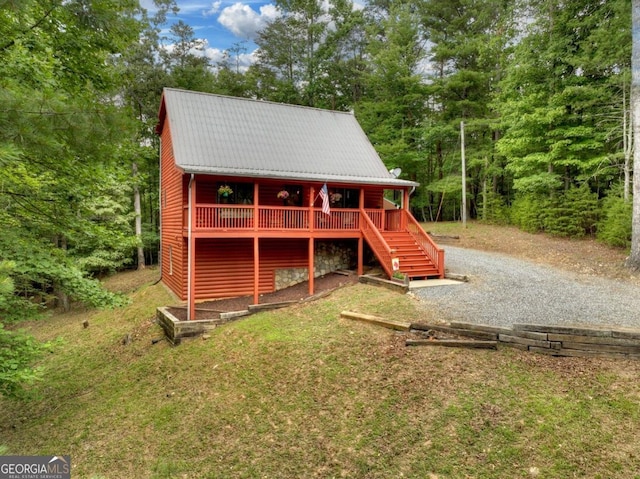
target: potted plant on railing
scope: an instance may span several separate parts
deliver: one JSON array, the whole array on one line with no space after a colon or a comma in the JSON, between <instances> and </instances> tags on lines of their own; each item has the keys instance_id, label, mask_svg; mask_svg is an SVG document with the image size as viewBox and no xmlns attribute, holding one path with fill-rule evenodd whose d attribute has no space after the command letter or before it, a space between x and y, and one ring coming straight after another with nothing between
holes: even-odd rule
<instances>
[{"instance_id":1,"label":"potted plant on railing","mask_svg":"<svg viewBox=\"0 0 640 479\"><path fill-rule=\"evenodd\" d=\"M225 203L228 202L228 197L233 194L233 190L230 186L225 184L226 185L221 185L218 189L218 193L221 199L221 202Z\"/></svg>"},{"instance_id":2,"label":"potted plant on railing","mask_svg":"<svg viewBox=\"0 0 640 479\"><path fill-rule=\"evenodd\" d=\"M283 204L286 206L288 203L288 199L290 195L288 191L283 189L277 193L277 198L283 200Z\"/></svg>"}]
</instances>

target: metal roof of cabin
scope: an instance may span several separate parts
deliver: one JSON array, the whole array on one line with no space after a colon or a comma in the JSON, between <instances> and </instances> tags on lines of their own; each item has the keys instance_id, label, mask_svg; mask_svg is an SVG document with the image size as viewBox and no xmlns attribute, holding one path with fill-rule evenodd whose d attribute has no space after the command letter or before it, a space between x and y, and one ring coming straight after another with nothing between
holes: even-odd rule
<instances>
[{"instance_id":1,"label":"metal roof of cabin","mask_svg":"<svg viewBox=\"0 0 640 479\"><path fill-rule=\"evenodd\" d=\"M188 173L192 173L345 183L375 184L389 186L412 186L418 183L393 178L364 133L353 114L342 112L166 88L163 93L158 130L162 131L165 121L169 123L176 165Z\"/></svg>"}]
</instances>

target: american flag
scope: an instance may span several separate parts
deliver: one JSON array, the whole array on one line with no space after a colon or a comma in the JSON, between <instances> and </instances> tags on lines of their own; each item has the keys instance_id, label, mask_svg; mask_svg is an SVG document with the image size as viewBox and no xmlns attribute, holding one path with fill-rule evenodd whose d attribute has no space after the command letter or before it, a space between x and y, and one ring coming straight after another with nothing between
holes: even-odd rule
<instances>
[{"instance_id":1,"label":"american flag","mask_svg":"<svg viewBox=\"0 0 640 479\"><path fill-rule=\"evenodd\" d=\"M322 212L328 215L330 215L330 205L328 191L326 183L325 183L321 189L319 194L322 199Z\"/></svg>"}]
</instances>

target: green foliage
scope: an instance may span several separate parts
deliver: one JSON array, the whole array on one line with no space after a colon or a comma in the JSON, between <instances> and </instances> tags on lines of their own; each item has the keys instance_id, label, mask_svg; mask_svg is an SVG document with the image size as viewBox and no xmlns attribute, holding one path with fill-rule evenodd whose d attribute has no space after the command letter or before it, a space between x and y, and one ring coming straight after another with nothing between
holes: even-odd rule
<instances>
[{"instance_id":1,"label":"green foliage","mask_svg":"<svg viewBox=\"0 0 640 479\"><path fill-rule=\"evenodd\" d=\"M616 157L610 153L619 150L618 135L608 134L621 126L625 112L621 110L623 90L616 86L624 83L619 80L628 75L630 54L630 10L623 0L610 2L586 4L579 3L561 4L553 0L546 9L532 3L532 21L514 50L511 67L506 69L494 102L504 133L497 143L497 150L507 158L509 172L515 176L514 188L526 193L551 194L560 186L560 177L571 182L593 181L600 176L611 174L610 162ZM620 50L615 52L613 37L619 44ZM593 61L593 54L599 58L598 62ZM610 40L604 41L607 36L610 30Z\"/></svg>"},{"instance_id":2,"label":"green foliage","mask_svg":"<svg viewBox=\"0 0 640 479\"><path fill-rule=\"evenodd\" d=\"M16 289L15 282L12 276L15 274L16 264L14 261L0 261L0 316L6 322L37 317L41 312L38 304L16 294Z\"/></svg>"},{"instance_id":3,"label":"green foliage","mask_svg":"<svg viewBox=\"0 0 640 479\"><path fill-rule=\"evenodd\" d=\"M480 216L482 221L493 224L504 225L508 224L510 220L510 215L509 208L506 204L503 196L500 195L493 192L488 192L480 205Z\"/></svg>"},{"instance_id":4,"label":"green foliage","mask_svg":"<svg viewBox=\"0 0 640 479\"><path fill-rule=\"evenodd\" d=\"M356 116L386 165L390 168L400 167L407 178L416 178L420 157L419 153L422 135L421 123L425 113L424 102L425 89L421 78L416 72L418 62L423 54L421 45L418 40L418 18L408 5L394 3L391 7L391 15L376 25L372 25L369 34L370 41L367 47L370 57L370 69L364 76L366 93L362 101L357 105Z\"/></svg>"},{"instance_id":5,"label":"green foliage","mask_svg":"<svg viewBox=\"0 0 640 479\"><path fill-rule=\"evenodd\" d=\"M34 382L42 377L42 369L31 366L50 345L44 345L38 342L31 336L22 331L8 331L0 322L0 396L11 397L19 397L23 392L25 386Z\"/></svg>"},{"instance_id":6,"label":"green foliage","mask_svg":"<svg viewBox=\"0 0 640 479\"><path fill-rule=\"evenodd\" d=\"M597 221L600 211L597 195L591 192L587 184L577 187L573 187L562 194L558 193L552 197L547 195L523 194L518 195L511 208L511 222L523 230L533 233L543 231L556 236L573 237L580 237L595 234Z\"/></svg>"},{"instance_id":7,"label":"green foliage","mask_svg":"<svg viewBox=\"0 0 640 479\"><path fill-rule=\"evenodd\" d=\"M31 316L54 295L60 294L91 305L105 306L119 304L120 300L103 289L85 273L97 270L90 258L101 258L100 269L113 269L125 263L132 251L129 220L130 200L124 194L121 165L115 161L124 145L136 139L123 109L112 103L118 79L111 60L131 42L136 42L140 24L136 18L137 2L127 0L122 2L72 0L49 8L43 2L27 1L18 8L3 9L0 24L3 39L0 48L0 163L3 172L0 182L0 257L11 262L12 267L8 275L14 290L10 295L4 294L0 310L3 318L17 319Z\"/></svg>"},{"instance_id":8,"label":"green foliage","mask_svg":"<svg viewBox=\"0 0 640 479\"><path fill-rule=\"evenodd\" d=\"M125 298L105 290L97 280L91 278L79 267L78 263L67 251L55 247L51 242L21 237L11 233L0 237L0 257L12 258L11 269L8 273L14 286L13 294L5 297L4 307L0 301L0 315L7 320L23 319L37 313L38 306L43 306L57 291L64 291L72 299L94 307L115 307L125 304Z\"/></svg>"},{"instance_id":9,"label":"green foliage","mask_svg":"<svg viewBox=\"0 0 640 479\"><path fill-rule=\"evenodd\" d=\"M545 211L549 207L550 199L531 194L518 194L515 199L511 207L510 214L511 223L529 233L535 233L544 230Z\"/></svg>"},{"instance_id":10,"label":"green foliage","mask_svg":"<svg viewBox=\"0 0 640 479\"><path fill-rule=\"evenodd\" d=\"M586 183L579 187L572 187L562 195L553 198L550 203L548 208L545 212L544 219L544 228L547 233L558 236L573 237L581 237L595 234L596 226L599 213L599 206L597 196L589 190L588 185Z\"/></svg>"},{"instance_id":11,"label":"green foliage","mask_svg":"<svg viewBox=\"0 0 640 479\"><path fill-rule=\"evenodd\" d=\"M615 247L629 248L631 244L632 226L632 201L625 201L619 191L613 190L609 196L604 199L602 207L601 219L598 226L597 236L598 240Z\"/></svg>"}]
</instances>

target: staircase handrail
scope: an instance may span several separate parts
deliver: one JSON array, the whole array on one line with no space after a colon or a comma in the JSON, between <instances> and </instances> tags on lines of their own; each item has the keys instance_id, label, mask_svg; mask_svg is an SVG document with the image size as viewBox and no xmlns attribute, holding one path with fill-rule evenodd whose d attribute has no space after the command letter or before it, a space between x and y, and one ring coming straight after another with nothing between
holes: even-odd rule
<instances>
[{"instance_id":1,"label":"staircase handrail","mask_svg":"<svg viewBox=\"0 0 640 479\"><path fill-rule=\"evenodd\" d=\"M378 229L365 210L361 209L361 216L363 220L361 223L361 228L363 235L373 250L386 274L390 277L393 277L392 258L393 251L388 244Z\"/></svg>"},{"instance_id":2,"label":"staircase handrail","mask_svg":"<svg viewBox=\"0 0 640 479\"><path fill-rule=\"evenodd\" d=\"M438 246L424 230L420 224L410 212L403 210L403 213L406 219L407 230L413 237L418 245L422 248L426 255L430 258L437 270L440 278L444 278L444 249Z\"/></svg>"}]
</instances>

